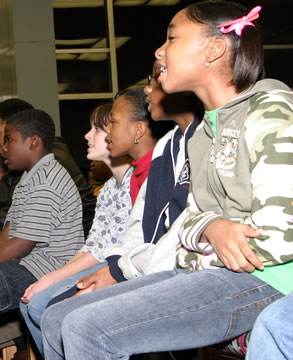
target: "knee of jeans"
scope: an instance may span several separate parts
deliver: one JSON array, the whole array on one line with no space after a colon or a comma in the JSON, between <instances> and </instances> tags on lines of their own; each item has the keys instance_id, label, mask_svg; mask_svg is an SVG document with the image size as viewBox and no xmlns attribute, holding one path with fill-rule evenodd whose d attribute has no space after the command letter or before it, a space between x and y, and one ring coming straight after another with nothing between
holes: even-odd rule
<instances>
[{"instance_id":1,"label":"knee of jeans","mask_svg":"<svg viewBox=\"0 0 293 360\"><path fill-rule=\"evenodd\" d=\"M23 316L24 315L27 313L27 305L20 301L19 305L19 309Z\"/></svg>"},{"instance_id":2,"label":"knee of jeans","mask_svg":"<svg viewBox=\"0 0 293 360\"><path fill-rule=\"evenodd\" d=\"M30 301L27 305L27 312L30 318L33 322L39 326L40 326L40 320L43 313L45 309L45 306L34 297L36 296L33 296Z\"/></svg>"},{"instance_id":3,"label":"knee of jeans","mask_svg":"<svg viewBox=\"0 0 293 360\"><path fill-rule=\"evenodd\" d=\"M264 313L262 312L258 317L255 323L253 328L257 331L265 329L269 330L271 322L270 319L265 316L263 316Z\"/></svg>"},{"instance_id":4,"label":"knee of jeans","mask_svg":"<svg viewBox=\"0 0 293 360\"><path fill-rule=\"evenodd\" d=\"M71 331L77 326L77 328L81 328L84 326L79 322L78 322L75 315L75 311L71 311L73 312L66 314L66 315L62 321L61 326L61 335L66 334Z\"/></svg>"},{"instance_id":5,"label":"knee of jeans","mask_svg":"<svg viewBox=\"0 0 293 360\"><path fill-rule=\"evenodd\" d=\"M40 328L42 329L42 333L44 329L47 331L60 331L56 329L56 322L55 313L49 306L49 308L45 310L40 319Z\"/></svg>"}]
</instances>

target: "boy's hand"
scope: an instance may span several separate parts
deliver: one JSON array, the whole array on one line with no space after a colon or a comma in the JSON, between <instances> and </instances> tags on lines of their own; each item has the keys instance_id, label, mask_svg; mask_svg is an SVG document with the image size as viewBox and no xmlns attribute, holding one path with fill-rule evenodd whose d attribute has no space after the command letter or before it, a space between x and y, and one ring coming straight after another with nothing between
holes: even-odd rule
<instances>
[{"instance_id":1,"label":"boy's hand","mask_svg":"<svg viewBox=\"0 0 293 360\"><path fill-rule=\"evenodd\" d=\"M81 279L76 282L76 287L81 290L76 294L73 296L76 296L105 287L116 284L117 282L112 276L109 269L109 266L105 266L99 270L94 273L87 276Z\"/></svg>"},{"instance_id":2,"label":"boy's hand","mask_svg":"<svg viewBox=\"0 0 293 360\"><path fill-rule=\"evenodd\" d=\"M251 248L247 240L247 237L256 237L262 234L262 229L254 229L247 225L237 223L223 219L218 219L208 225L202 235L202 241L208 241L212 246L219 258L228 269L238 272L253 272L256 268L262 270L264 268L262 263Z\"/></svg>"}]
</instances>

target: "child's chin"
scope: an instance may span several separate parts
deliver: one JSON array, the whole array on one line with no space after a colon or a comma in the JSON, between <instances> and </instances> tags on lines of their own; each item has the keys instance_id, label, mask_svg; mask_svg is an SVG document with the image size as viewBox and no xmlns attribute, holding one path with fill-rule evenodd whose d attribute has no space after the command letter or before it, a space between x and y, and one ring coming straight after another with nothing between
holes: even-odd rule
<instances>
[{"instance_id":1,"label":"child's chin","mask_svg":"<svg viewBox=\"0 0 293 360\"><path fill-rule=\"evenodd\" d=\"M20 169L12 164L7 163L7 168L10 170L19 171L23 169Z\"/></svg>"}]
</instances>

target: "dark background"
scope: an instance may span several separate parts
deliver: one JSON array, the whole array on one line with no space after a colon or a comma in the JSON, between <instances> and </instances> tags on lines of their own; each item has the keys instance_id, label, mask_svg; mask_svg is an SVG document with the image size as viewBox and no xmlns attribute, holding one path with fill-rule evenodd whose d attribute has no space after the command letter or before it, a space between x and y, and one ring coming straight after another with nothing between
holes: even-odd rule
<instances>
[{"instance_id":1,"label":"dark background","mask_svg":"<svg viewBox=\"0 0 293 360\"><path fill-rule=\"evenodd\" d=\"M117 49L117 61L119 90L132 86L144 80L151 71L154 59L154 52L165 40L168 23L176 12L194 1L181 0L174 6L114 6L115 37L131 37L124 45ZM263 8L259 20L263 33L263 40L265 47L265 65L267 77L278 78L293 88L293 73L291 67L293 56L293 24L292 20L293 8L293 0L241 0L235 1L244 5L250 9L260 4ZM58 80L59 84L66 84L66 88L61 89L65 93L104 92L110 91L108 64L107 60L101 61L82 61L77 58L70 60L57 60ZM100 7L92 8L78 8L54 9L55 38L64 40L85 39L93 38L98 39L106 37L106 30L104 12L104 8ZM86 142L83 137L89 128L89 116L94 107L106 100L60 100L61 131L80 167L86 172L88 164L86 157ZM278 45L279 49L268 49L268 45ZM56 48L79 47L75 46L58 45ZM289 45L282 49L281 45Z\"/></svg>"}]
</instances>

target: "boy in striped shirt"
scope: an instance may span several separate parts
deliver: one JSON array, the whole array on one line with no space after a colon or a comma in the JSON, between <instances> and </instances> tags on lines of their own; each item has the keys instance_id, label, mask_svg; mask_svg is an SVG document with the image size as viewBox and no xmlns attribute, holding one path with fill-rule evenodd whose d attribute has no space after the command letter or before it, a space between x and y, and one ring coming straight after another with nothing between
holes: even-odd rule
<instances>
[{"instance_id":1,"label":"boy in striped shirt","mask_svg":"<svg viewBox=\"0 0 293 360\"><path fill-rule=\"evenodd\" d=\"M55 127L53 121L48 114L41 110L31 109L16 113L7 120L5 130L5 143L3 151L9 170L24 170L22 177L15 189L11 206L8 213L3 230L0 234L0 312L6 312L18 308L20 298L26 288L42 276L47 273L63 266L84 243L84 237L82 223L82 206L80 196L76 186L69 174L61 164L56 161L51 151L52 144L55 134Z\"/></svg>"}]
</instances>

